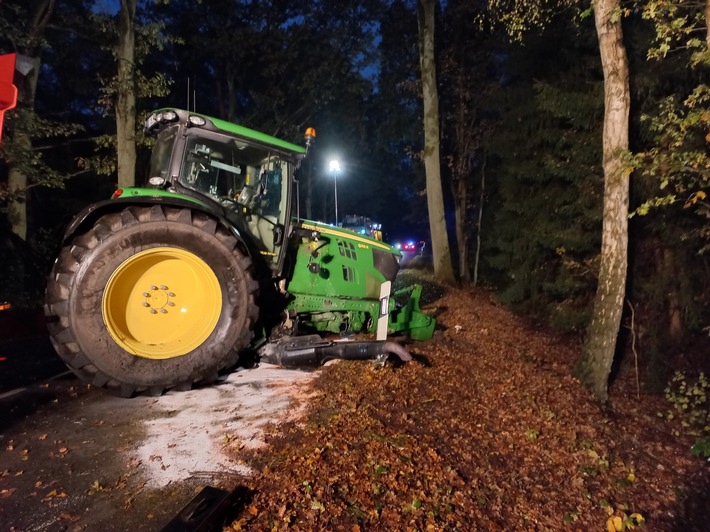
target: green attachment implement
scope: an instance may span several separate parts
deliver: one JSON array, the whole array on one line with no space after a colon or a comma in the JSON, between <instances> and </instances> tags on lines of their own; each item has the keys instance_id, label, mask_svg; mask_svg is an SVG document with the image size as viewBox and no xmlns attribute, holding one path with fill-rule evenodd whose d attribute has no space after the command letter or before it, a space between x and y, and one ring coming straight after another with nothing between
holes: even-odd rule
<instances>
[{"instance_id":1,"label":"green attachment implement","mask_svg":"<svg viewBox=\"0 0 710 532\"><path fill-rule=\"evenodd\" d=\"M431 339L436 325L436 320L432 317L422 312L420 308L420 301L422 290L422 285L413 285L395 291L392 299L396 302L403 299L405 295L409 294L408 299L403 304L398 304L390 310L389 319L388 333L392 334L399 333L405 334L414 340L422 341Z\"/></svg>"}]
</instances>

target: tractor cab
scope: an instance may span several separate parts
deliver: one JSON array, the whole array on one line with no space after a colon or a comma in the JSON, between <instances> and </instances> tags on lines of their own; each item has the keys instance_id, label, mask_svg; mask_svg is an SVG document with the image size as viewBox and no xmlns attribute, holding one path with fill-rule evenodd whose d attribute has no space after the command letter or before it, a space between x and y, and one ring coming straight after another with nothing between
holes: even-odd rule
<instances>
[{"instance_id":1,"label":"tractor cab","mask_svg":"<svg viewBox=\"0 0 710 532\"><path fill-rule=\"evenodd\" d=\"M286 228L290 215L290 196L293 173L299 161L305 154L305 149L249 129L215 119L179 110L162 110L152 114L146 123L146 131L156 134L156 143L152 154L147 186L158 188L219 204L225 216L253 246L272 270L277 271L282 266Z\"/></svg>"}]
</instances>

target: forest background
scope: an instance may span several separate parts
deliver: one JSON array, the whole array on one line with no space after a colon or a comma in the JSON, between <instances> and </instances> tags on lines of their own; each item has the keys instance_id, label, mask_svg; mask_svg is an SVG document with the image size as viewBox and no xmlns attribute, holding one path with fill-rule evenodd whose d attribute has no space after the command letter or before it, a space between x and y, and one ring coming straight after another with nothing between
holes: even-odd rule
<instances>
[{"instance_id":1,"label":"forest background","mask_svg":"<svg viewBox=\"0 0 710 532\"><path fill-rule=\"evenodd\" d=\"M143 137L141 123L150 110L167 106L188 107L299 143L306 127L315 126L319 138L298 174L301 216L332 222L334 180L327 163L336 156L343 166L337 182L340 213L367 215L383 224L387 240L407 238L424 241L430 239L425 181L417 9L416 2L360 0L332 1L140 0L1 0L0 5L0 53L19 53L15 80L20 96L17 108L7 114L0 154L0 300L27 307L40 306L45 279L69 218L86 204L109 197L115 188L145 180L151 140ZM582 339L591 318L599 270L602 228L604 81L594 22L588 2L454 1L436 3L436 57L444 212L457 280L485 286L519 313ZM620 2L614 16L622 25L630 73L629 153L624 156L630 179L629 264L619 352L639 355L642 384L649 390L662 391L676 369L696 375L708 365L710 206L707 201L710 131L707 86L709 4L699 0ZM519 18L527 4L544 7ZM125 146L135 138L134 156Z\"/></svg>"}]
</instances>

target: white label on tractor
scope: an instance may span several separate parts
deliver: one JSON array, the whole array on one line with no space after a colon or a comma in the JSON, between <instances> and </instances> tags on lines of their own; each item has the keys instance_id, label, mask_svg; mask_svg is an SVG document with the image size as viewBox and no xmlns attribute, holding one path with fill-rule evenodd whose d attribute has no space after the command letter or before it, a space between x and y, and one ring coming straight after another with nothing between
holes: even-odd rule
<instances>
[{"instance_id":1,"label":"white label on tractor","mask_svg":"<svg viewBox=\"0 0 710 532\"><path fill-rule=\"evenodd\" d=\"M378 320L376 340L386 340L387 336L389 308L389 301L391 290L391 281L382 282L380 289L380 314Z\"/></svg>"}]
</instances>

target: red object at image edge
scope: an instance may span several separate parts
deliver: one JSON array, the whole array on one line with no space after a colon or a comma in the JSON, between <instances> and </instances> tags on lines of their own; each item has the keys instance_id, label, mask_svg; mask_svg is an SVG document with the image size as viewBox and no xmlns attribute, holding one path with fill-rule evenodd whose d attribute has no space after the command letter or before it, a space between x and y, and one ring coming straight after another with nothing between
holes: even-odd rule
<instances>
[{"instance_id":1,"label":"red object at image edge","mask_svg":"<svg viewBox=\"0 0 710 532\"><path fill-rule=\"evenodd\" d=\"M15 108L17 100L17 88L13 85L13 81L15 68L16 54L12 54L0 55L0 142L2 138L2 128L5 111Z\"/></svg>"}]
</instances>

